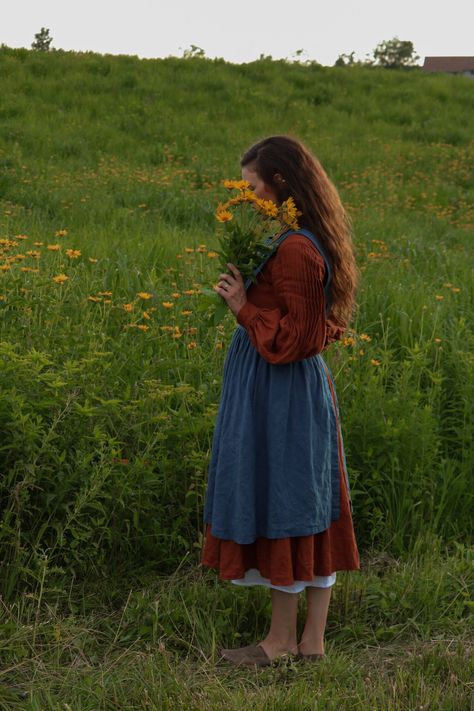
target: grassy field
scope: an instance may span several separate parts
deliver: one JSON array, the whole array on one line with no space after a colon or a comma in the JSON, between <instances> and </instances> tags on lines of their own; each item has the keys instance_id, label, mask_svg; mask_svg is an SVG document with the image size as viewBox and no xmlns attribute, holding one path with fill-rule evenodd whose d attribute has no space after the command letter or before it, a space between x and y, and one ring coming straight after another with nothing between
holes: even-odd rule
<instances>
[{"instance_id":1,"label":"grassy field","mask_svg":"<svg viewBox=\"0 0 474 711\"><path fill-rule=\"evenodd\" d=\"M0 48L0 361L0 502L0 654L0 708L96 710L100 709L241 708L245 702L259 709L472 709L472 491L474 410L473 265L474 249L474 84L465 78L365 68L333 68L264 60L243 66L196 58L155 60L57 52L46 54ZM239 156L255 140L271 133L295 134L313 149L335 182L353 220L356 255L361 274L357 317L343 340L324 353L338 391L362 571L338 576L328 624L327 660L316 668L292 664L251 674L218 664L217 647L250 643L265 633L270 613L268 590L238 589L198 566L206 475L226 348L236 322L230 313L220 327L210 328L199 309L201 288L215 283L217 240L213 214L223 178L239 177Z\"/></svg>"}]
</instances>

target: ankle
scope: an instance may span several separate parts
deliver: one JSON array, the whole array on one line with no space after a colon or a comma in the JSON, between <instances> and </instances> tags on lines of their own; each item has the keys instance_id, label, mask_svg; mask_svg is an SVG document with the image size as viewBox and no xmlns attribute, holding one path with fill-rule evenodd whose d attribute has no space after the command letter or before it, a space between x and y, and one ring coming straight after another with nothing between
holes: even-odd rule
<instances>
[{"instance_id":1,"label":"ankle","mask_svg":"<svg viewBox=\"0 0 474 711\"><path fill-rule=\"evenodd\" d=\"M298 647L296 635L288 637L283 636L283 637L268 634L263 641L266 645L276 650L281 651L290 651L296 654Z\"/></svg>"},{"instance_id":2,"label":"ankle","mask_svg":"<svg viewBox=\"0 0 474 711\"><path fill-rule=\"evenodd\" d=\"M304 654L324 654L324 639L315 637L303 636L298 645L298 649L299 653Z\"/></svg>"}]
</instances>

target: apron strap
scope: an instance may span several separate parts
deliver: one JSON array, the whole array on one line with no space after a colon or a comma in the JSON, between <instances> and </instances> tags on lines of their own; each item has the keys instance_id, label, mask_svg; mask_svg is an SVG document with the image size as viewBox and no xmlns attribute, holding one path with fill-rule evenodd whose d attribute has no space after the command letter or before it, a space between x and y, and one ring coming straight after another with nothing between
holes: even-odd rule
<instances>
[{"instance_id":1,"label":"apron strap","mask_svg":"<svg viewBox=\"0 0 474 711\"><path fill-rule=\"evenodd\" d=\"M263 269L269 260L276 252L279 245L291 234L301 234L310 239L313 244L321 255L324 261L325 267L325 274L323 283L326 307L326 318L330 314L332 300L330 290L330 284L332 276L332 271L329 258L323 246L313 233L306 229L302 228L297 230L289 229L281 235L274 241L275 247L266 257L261 263L253 272L253 276L257 276ZM244 284L246 291L253 282L249 277ZM272 241L272 237L269 237L264 243L269 245Z\"/></svg>"}]
</instances>

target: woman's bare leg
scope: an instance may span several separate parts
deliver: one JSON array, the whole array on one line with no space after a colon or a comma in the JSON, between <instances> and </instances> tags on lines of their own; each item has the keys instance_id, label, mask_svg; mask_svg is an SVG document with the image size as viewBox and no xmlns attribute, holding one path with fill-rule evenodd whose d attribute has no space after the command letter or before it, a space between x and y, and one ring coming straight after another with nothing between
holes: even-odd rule
<instances>
[{"instance_id":1,"label":"woman's bare leg","mask_svg":"<svg viewBox=\"0 0 474 711\"><path fill-rule=\"evenodd\" d=\"M290 652L294 654L298 653L297 636L297 622L298 600L298 593L288 593L271 588L272 602L272 616L270 629L266 637L259 643L267 654L271 659L286 652Z\"/></svg>"},{"instance_id":2,"label":"woman's bare leg","mask_svg":"<svg viewBox=\"0 0 474 711\"><path fill-rule=\"evenodd\" d=\"M307 615L305 625L298 648L298 651L302 654L324 654L324 635L326 624L328 610L331 594L331 587L325 588L306 586Z\"/></svg>"}]
</instances>

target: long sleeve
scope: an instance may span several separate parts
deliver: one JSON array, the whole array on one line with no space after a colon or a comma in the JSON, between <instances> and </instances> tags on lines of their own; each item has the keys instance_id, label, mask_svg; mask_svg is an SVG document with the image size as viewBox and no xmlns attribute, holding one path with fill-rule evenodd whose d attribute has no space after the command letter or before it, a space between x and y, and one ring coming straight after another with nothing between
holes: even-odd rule
<instances>
[{"instance_id":1,"label":"long sleeve","mask_svg":"<svg viewBox=\"0 0 474 711\"><path fill-rule=\"evenodd\" d=\"M324 272L324 262L318 251L303 235L290 235L283 242L272 259L271 274L273 287L278 303L277 308L262 308L248 300L237 314L237 322L246 329L253 344L264 359L273 364L284 364L303 359L321 352L327 343L327 331L323 282Z\"/></svg>"}]
</instances>

